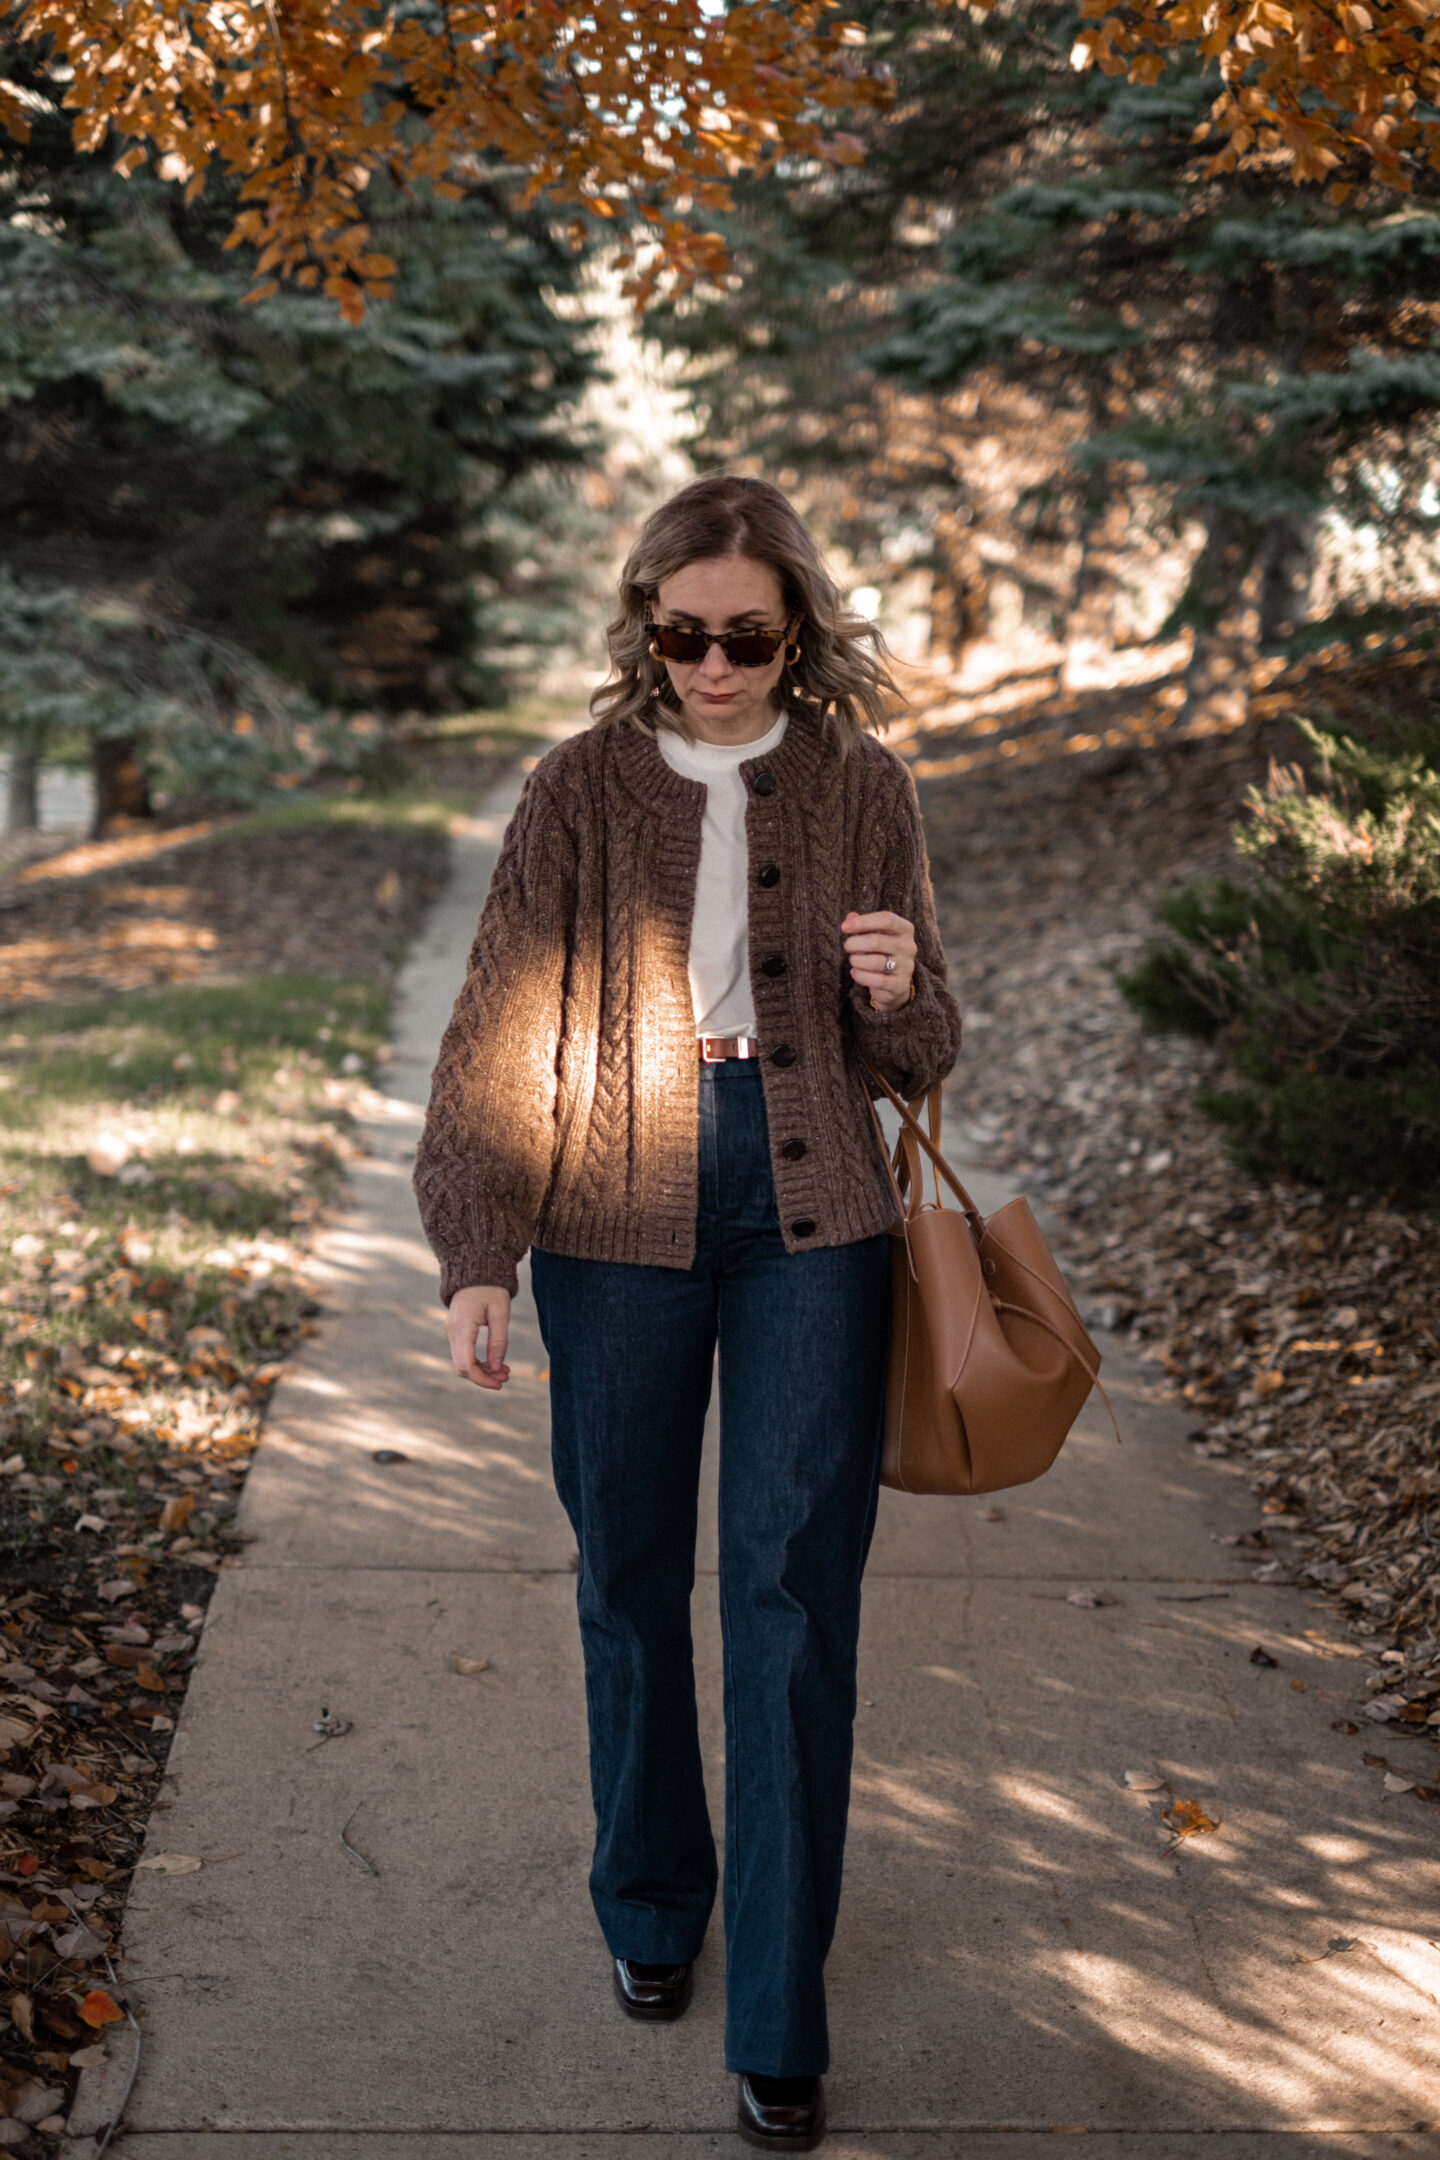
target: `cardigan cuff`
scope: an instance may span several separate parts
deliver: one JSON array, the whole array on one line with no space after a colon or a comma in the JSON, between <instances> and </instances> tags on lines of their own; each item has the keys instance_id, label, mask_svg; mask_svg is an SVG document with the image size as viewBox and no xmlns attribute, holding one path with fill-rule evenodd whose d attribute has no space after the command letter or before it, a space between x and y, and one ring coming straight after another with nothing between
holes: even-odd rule
<instances>
[{"instance_id":1,"label":"cardigan cuff","mask_svg":"<svg viewBox=\"0 0 1440 2160\"><path fill-rule=\"evenodd\" d=\"M513 1298L518 1292L518 1276L516 1258L509 1253L490 1248L473 1247L447 1253L442 1259L439 1292L441 1303L447 1307L457 1290L468 1287L491 1286L505 1289Z\"/></svg>"},{"instance_id":2,"label":"cardigan cuff","mask_svg":"<svg viewBox=\"0 0 1440 2160\"><path fill-rule=\"evenodd\" d=\"M916 994L904 1005L890 1011L870 1005L867 992L857 987L852 996L852 1024L862 1057L881 1072L899 1092L914 1097L949 1073L958 1054L958 1034L949 1000L923 969L915 974Z\"/></svg>"}]
</instances>

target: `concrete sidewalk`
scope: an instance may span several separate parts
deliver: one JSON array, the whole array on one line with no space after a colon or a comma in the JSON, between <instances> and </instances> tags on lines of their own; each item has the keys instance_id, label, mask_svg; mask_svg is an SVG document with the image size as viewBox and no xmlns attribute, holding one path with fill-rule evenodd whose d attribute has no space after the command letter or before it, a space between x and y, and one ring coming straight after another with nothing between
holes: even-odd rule
<instances>
[{"instance_id":1,"label":"concrete sidewalk","mask_svg":"<svg viewBox=\"0 0 1440 2160\"><path fill-rule=\"evenodd\" d=\"M517 1305L510 1389L484 1398L455 1379L408 1177L425 1094L512 794L456 844L456 873L404 972L392 1096L353 1175L354 1205L321 1243L324 1323L282 1384L243 1495L244 1565L221 1573L147 1848L202 1856L199 1873L133 1878L124 1975L145 2039L114 2160L691 2160L740 2151L722 2056L723 1950L718 1915L684 2022L642 2029L620 2017L585 1887L591 1831L571 1534L550 1486L543 1353L527 1298ZM854 1804L842 1920L829 1971L834 2063L829 2083L833 2160L1034 2160L1058 2132L1089 2132L1093 2151L1150 2160L1261 2160L1440 2152L1440 1815L1361 1762L1366 1749L1429 1777L1434 1754L1360 1718L1365 1675L1335 1623L1301 1591L1266 1583L1218 1537L1253 1526L1257 1506L1238 1467L1192 1457L1182 1416L1156 1403L1146 1370L1106 1351L1125 1447L1092 1408L1049 1478L985 1504L884 1497L866 1589ZM695 1628L712 1795L722 1793L713 1502L705 1512ZM134 2035L116 2027L106 2070L85 2074L65 2150L87 2160L126 2092ZM1158 1817L1169 1801L1196 1801L1218 1827L1172 1845ZM314 1733L322 1708L354 1721L343 1738ZM451 1655L491 1661L481 1674L455 1673Z\"/></svg>"}]
</instances>

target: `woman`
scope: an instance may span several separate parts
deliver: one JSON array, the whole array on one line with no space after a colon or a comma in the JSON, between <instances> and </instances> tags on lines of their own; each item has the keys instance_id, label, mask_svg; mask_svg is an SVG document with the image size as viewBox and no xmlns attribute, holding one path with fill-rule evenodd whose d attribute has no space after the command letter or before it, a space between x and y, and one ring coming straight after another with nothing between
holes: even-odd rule
<instances>
[{"instance_id":1,"label":"woman","mask_svg":"<svg viewBox=\"0 0 1440 2160\"><path fill-rule=\"evenodd\" d=\"M622 2009L641 2020L682 2014L718 1883L697 1738L690 1621L701 1439L718 1340L720 1379L720 1589L725 1662L727 2066L739 2074L740 2131L761 2148L808 2151L821 2139L828 2049L822 1969L837 1915L849 1784L861 1578L875 1513L889 1301L886 1227L895 1211L867 1096L866 1063L912 1096L948 1072L960 1047L909 773L873 736L890 684L872 626L846 614L810 535L782 493L762 480L721 477L694 482L650 516L626 564L593 725L540 760L511 819L437 1066L414 1181L426 1233L438 1256L455 1370L484 1389L503 1388L510 1301L525 1248L550 1366L554 1479L575 1533L597 1835L590 1885Z\"/></svg>"}]
</instances>

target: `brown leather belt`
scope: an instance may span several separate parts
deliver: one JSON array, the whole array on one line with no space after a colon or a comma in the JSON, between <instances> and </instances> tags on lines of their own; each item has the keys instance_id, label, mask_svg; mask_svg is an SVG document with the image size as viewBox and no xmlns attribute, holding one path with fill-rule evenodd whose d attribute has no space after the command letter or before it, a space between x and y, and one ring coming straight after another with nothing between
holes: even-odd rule
<instances>
[{"instance_id":1,"label":"brown leather belt","mask_svg":"<svg viewBox=\"0 0 1440 2160\"><path fill-rule=\"evenodd\" d=\"M723 1038L716 1036L701 1035L697 1039L699 1058L701 1063L712 1063L731 1058L751 1059L759 1056L759 1046L756 1038L738 1037Z\"/></svg>"}]
</instances>

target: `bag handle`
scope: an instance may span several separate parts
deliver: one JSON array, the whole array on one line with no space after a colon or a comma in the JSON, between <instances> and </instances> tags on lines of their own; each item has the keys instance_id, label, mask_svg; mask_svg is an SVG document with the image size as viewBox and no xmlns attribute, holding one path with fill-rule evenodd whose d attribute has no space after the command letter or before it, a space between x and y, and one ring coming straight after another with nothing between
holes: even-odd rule
<instances>
[{"instance_id":1,"label":"bag handle","mask_svg":"<svg viewBox=\"0 0 1440 2160\"><path fill-rule=\"evenodd\" d=\"M943 1176L961 1204L978 1245L985 1232L985 1221L974 1201L939 1149L941 1099L938 1085L927 1092L928 1135L911 1109L876 1069L866 1064L864 1069L875 1079L902 1120L893 1163L872 1096L867 1099L896 1201L897 1211L906 1243L910 1274L916 1275L909 1237L909 1220L920 1204L920 1175L910 1173L910 1155L917 1143L930 1155L939 1205L939 1178ZM993 1308L1023 1316L1052 1336L1080 1364L1104 1403L1118 1445L1123 1443L1118 1421L1097 1369L1047 1319L1030 1309L991 1296ZM1029 1275L1036 1272L1012 1253L1009 1257ZM908 1205L904 1194L907 1187L911 1193ZM905 1172L904 1187L898 1171Z\"/></svg>"},{"instance_id":2,"label":"bag handle","mask_svg":"<svg viewBox=\"0 0 1440 2160\"><path fill-rule=\"evenodd\" d=\"M895 1156L896 1167L902 1192L921 1182L920 1153L918 1146L902 1124ZM940 1088L937 1083L924 1096L931 1140L937 1148L941 1145L942 1100ZM942 1205L939 1174L932 1161L931 1171L936 1207ZM912 1105L923 1098L912 1098Z\"/></svg>"},{"instance_id":3,"label":"bag handle","mask_svg":"<svg viewBox=\"0 0 1440 2160\"><path fill-rule=\"evenodd\" d=\"M873 1121L882 1159L895 1201L898 1221L906 1246L908 1268L912 1279L917 1279L909 1229L910 1211L907 1207L905 1195L898 1178L896 1166L892 1159L873 1099L867 1092L867 1104ZM912 1200L912 1206L919 1203Z\"/></svg>"},{"instance_id":4,"label":"bag handle","mask_svg":"<svg viewBox=\"0 0 1440 2160\"><path fill-rule=\"evenodd\" d=\"M931 1138L910 1108L879 1072L866 1063L865 1069L877 1083L902 1121L902 1143L908 1134L930 1157L937 1181L941 1176L950 1187L966 1215L978 1244L984 1233L985 1221L976 1203L955 1174L939 1147L940 1095L938 1087L929 1091L929 1115L935 1138ZM898 1179L891 1173L902 1215L906 1213ZM872 1115L884 1141L873 1098L869 1098Z\"/></svg>"}]
</instances>

